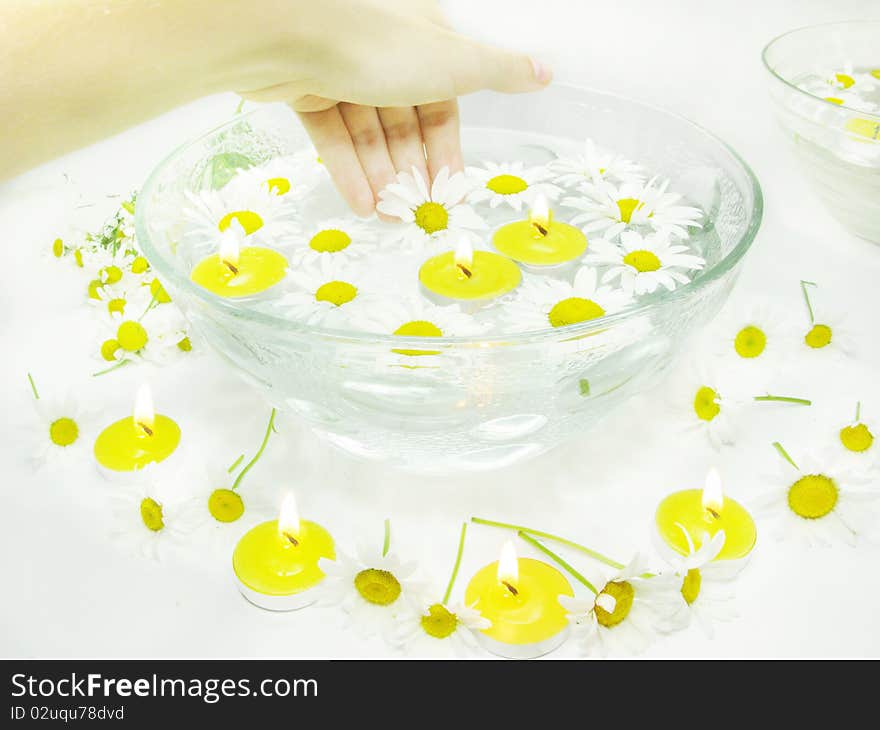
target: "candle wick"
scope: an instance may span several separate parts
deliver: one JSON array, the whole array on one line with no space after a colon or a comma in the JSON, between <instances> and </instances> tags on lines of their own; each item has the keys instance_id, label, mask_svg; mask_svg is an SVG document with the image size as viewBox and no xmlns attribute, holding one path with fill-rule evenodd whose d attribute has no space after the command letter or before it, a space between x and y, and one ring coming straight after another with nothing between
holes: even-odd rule
<instances>
[{"instance_id":1,"label":"candle wick","mask_svg":"<svg viewBox=\"0 0 880 730\"><path fill-rule=\"evenodd\" d=\"M540 223L533 221L532 224L533 226L543 238L545 236L548 234L548 228Z\"/></svg>"},{"instance_id":2,"label":"candle wick","mask_svg":"<svg viewBox=\"0 0 880 730\"><path fill-rule=\"evenodd\" d=\"M224 260L223 263L230 271L234 275L238 275L239 271L238 267L232 263L228 261Z\"/></svg>"},{"instance_id":3,"label":"candle wick","mask_svg":"<svg viewBox=\"0 0 880 730\"><path fill-rule=\"evenodd\" d=\"M295 547L299 545L299 541L292 535L286 532L284 532L284 538L285 536L294 547Z\"/></svg>"},{"instance_id":4,"label":"candle wick","mask_svg":"<svg viewBox=\"0 0 880 730\"><path fill-rule=\"evenodd\" d=\"M138 426L142 429L147 436L153 436L154 432L152 428L142 422L138 422Z\"/></svg>"},{"instance_id":5,"label":"candle wick","mask_svg":"<svg viewBox=\"0 0 880 730\"><path fill-rule=\"evenodd\" d=\"M706 507L707 510L714 519L719 519L720 517L720 513L714 509L710 507Z\"/></svg>"},{"instance_id":6,"label":"candle wick","mask_svg":"<svg viewBox=\"0 0 880 730\"><path fill-rule=\"evenodd\" d=\"M510 591L512 595L517 596L519 592L518 591L512 584L506 581L501 581L504 586Z\"/></svg>"},{"instance_id":7,"label":"candle wick","mask_svg":"<svg viewBox=\"0 0 880 730\"><path fill-rule=\"evenodd\" d=\"M465 278L470 279L473 274L469 267L461 263L457 263L456 265L460 272Z\"/></svg>"}]
</instances>

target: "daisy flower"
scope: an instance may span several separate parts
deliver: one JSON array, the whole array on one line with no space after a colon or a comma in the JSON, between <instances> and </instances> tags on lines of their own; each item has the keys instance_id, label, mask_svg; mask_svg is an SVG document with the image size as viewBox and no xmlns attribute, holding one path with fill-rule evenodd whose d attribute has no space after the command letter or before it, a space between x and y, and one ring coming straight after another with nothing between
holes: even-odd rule
<instances>
[{"instance_id":1,"label":"daisy flower","mask_svg":"<svg viewBox=\"0 0 880 730\"><path fill-rule=\"evenodd\" d=\"M464 200L471 188L471 183L463 173L450 174L448 167L442 167L430 187L415 166L412 172L399 172L395 181L386 186L379 194L380 200L376 207L379 212L398 218L402 221L402 225L397 226L400 238L405 245L412 247L421 246L456 232L487 229L487 224Z\"/></svg>"},{"instance_id":2,"label":"daisy flower","mask_svg":"<svg viewBox=\"0 0 880 730\"><path fill-rule=\"evenodd\" d=\"M846 107L858 111L876 114L880 110L880 106L860 96L859 94L848 91L833 91L829 96L823 96L824 100L839 106Z\"/></svg>"},{"instance_id":3,"label":"daisy flower","mask_svg":"<svg viewBox=\"0 0 880 730\"><path fill-rule=\"evenodd\" d=\"M429 337L466 336L483 332L485 327L463 311L458 304L436 305L418 296L411 296L378 301L376 305L362 312L358 318L358 326L366 331L401 336Z\"/></svg>"},{"instance_id":4,"label":"daisy flower","mask_svg":"<svg viewBox=\"0 0 880 730\"><path fill-rule=\"evenodd\" d=\"M337 560L320 559L319 566L326 576L319 588L319 604L324 605L340 605L351 620L354 628L365 636L377 634L392 642L400 615L414 612L420 602L418 596L422 587L412 579L418 566L413 562L402 562L389 548L389 529L387 520L385 543L380 551L361 546L355 558L337 550Z\"/></svg>"},{"instance_id":5,"label":"daisy flower","mask_svg":"<svg viewBox=\"0 0 880 730\"><path fill-rule=\"evenodd\" d=\"M180 354L192 348L188 340L187 325L181 314L174 310L166 310L162 312L153 311L139 320L114 312L104 320L104 334L98 349L102 362L120 364L124 362L145 360L158 364L165 363L176 354Z\"/></svg>"},{"instance_id":6,"label":"daisy flower","mask_svg":"<svg viewBox=\"0 0 880 730\"><path fill-rule=\"evenodd\" d=\"M524 280L502 314L512 328L523 331L544 329L549 325L555 328L593 320L618 311L632 302L631 296L621 290L599 284L596 269L589 267L582 267L575 276L573 283L558 279L543 277L530 277Z\"/></svg>"},{"instance_id":7,"label":"daisy flower","mask_svg":"<svg viewBox=\"0 0 880 730\"><path fill-rule=\"evenodd\" d=\"M487 202L492 209L504 204L517 211L532 203L537 195L542 195L553 202L562 194L562 189L549 181L552 172L545 166L526 167L522 162L498 163L486 161L483 165L466 168L466 174L473 182L475 186L468 196L468 202L473 203Z\"/></svg>"},{"instance_id":8,"label":"daisy flower","mask_svg":"<svg viewBox=\"0 0 880 730\"><path fill-rule=\"evenodd\" d=\"M239 170L223 189L225 191L258 191L271 194L288 202L301 199L307 194L323 179L327 176L326 169L318 160L317 153L313 150L306 150L291 156L276 157L259 166Z\"/></svg>"},{"instance_id":9,"label":"daisy flower","mask_svg":"<svg viewBox=\"0 0 880 730\"><path fill-rule=\"evenodd\" d=\"M125 486L114 484L110 497L114 520L112 538L124 548L138 555L158 560L164 557L167 551L181 545L190 535L197 521L195 500L190 497L174 495L176 485L168 484L167 477L159 478L157 466L150 466L133 475L131 483Z\"/></svg>"},{"instance_id":10,"label":"daisy flower","mask_svg":"<svg viewBox=\"0 0 880 730\"><path fill-rule=\"evenodd\" d=\"M646 578L646 566L641 555L636 554L629 564L612 577L601 583L596 595L582 598L559 595L558 600L568 614L573 636L585 654L602 656L641 653L651 643L657 632L668 631L671 617L680 611L684 602L678 577L670 572Z\"/></svg>"},{"instance_id":11,"label":"daisy flower","mask_svg":"<svg viewBox=\"0 0 880 730\"><path fill-rule=\"evenodd\" d=\"M294 249L289 258L292 267L310 266L325 258L360 258L368 255L376 250L376 232L370 226L355 218L334 218L321 221L307 229L303 238Z\"/></svg>"},{"instance_id":12,"label":"daisy flower","mask_svg":"<svg viewBox=\"0 0 880 730\"><path fill-rule=\"evenodd\" d=\"M815 93L821 93L824 86L824 93L835 95L845 92L852 94L860 94L873 91L878 85L878 80L869 73L860 73L855 71L851 63L846 63L840 67L832 69L825 68L817 70L818 84L813 84L811 90Z\"/></svg>"},{"instance_id":13,"label":"daisy flower","mask_svg":"<svg viewBox=\"0 0 880 730\"><path fill-rule=\"evenodd\" d=\"M82 458L83 452L82 429L84 425L84 414L74 398L68 395L63 398L40 398L32 379L28 375L35 397L34 401L35 417L30 429L34 448L34 462L39 466L51 463L66 461L71 456Z\"/></svg>"},{"instance_id":14,"label":"daisy flower","mask_svg":"<svg viewBox=\"0 0 880 730\"><path fill-rule=\"evenodd\" d=\"M669 629L685 628L692 622L697 623L708 638L713 638L713 622L732 620L737 615L733 602L734 594L730 587L731 582L742 567L742 561L714 560L723 548L726 536L723 530L718 531L711 539L705 536L699 549L695 549L691 536L687 530L682 528L691 553L687 557L679 556L668 561L680 582L680 590L683 600L681 608L670 620Z\"/></svg>"},{"instance_id":15,"label":"daisy flower","mask_svg":"<svg viewBox=\"0 0 880 730\"><path fill-rule=\"evenodd\" d=\"M746 308L745 312L728 308L718 329L723 333L717 351L719 356L733 359L739 362L765 362L770 358L777 359L791 352L797 340L797 328L788 315L764 303L760 303Z\"/></svg>"},{"instance_id":16,"label":"daisy flower","mask_svg":"<svg viewBox=\"0 0 880 730\"><path fill-rule=\"evenodd\" d=\"M280 301L280 305L287 308L294 317L309 325L321 324L340 325L356 311L369 303L372 297L369 293L364 293L365 273L357 272L345 263L329 257L323 257L313 265L291 271L288 278L299 290L283 295Z\"/></svg>"},{"instance_id":17,"label":"daisy flower","mask_svg":"<svg viewBox=\"0 0 880 730\"><path fill-rule=\"evenodd\" d=\"M812 309L809 327L802 330L803 343L809 351L826 353L836 358L852 356L857 348L857 344L854 334L848 326L848 312L835 307L823 307L822 311L813 316Z\"/></svg>"},{"instance_id":18,"label":"daisy flower","mask_svg":"<svg viewBox=\"0 0 880 730\"><path fill-rule=\"evenodd\" d=\"M688 246L671 241L667 233L659 232L643 235L634 231L624 231L620 236L620 245L607 240L594 241L591 247L592 251L587 260L598 265L610 267L603 276L602 282L607 283L618 280L623 291L629 294L641 295L651 293L661 286L670 291L680 284L687 284L691 279L690 273L701 270L706 263L702 257L692 254Z\"/></svg>"},{"instance_id":19,"label":"daisy flower","mask_svg":"<svg viewBox=\"0 0 880 730\"><path fill-rule=\"evenodd\" d=\"M874 487L872 475L866 469L852 469L826 455L817 455L811 452L794 460L779 443L775 447L782 458L779 474L772 481L767 492L755 501L756 515L770 521L779 537L794 536L811 545L826 545L841 541L854 545L878 527L874 509L880 500L880 491Z\"/></svg>"},{"instance_id":20,"label":"daisy flower","mask_svg":"<svg viewBox=\"0 0 880 730\"><path fill-rule=\"evenodd\" d=\"M679 204L681 195L666 192L670 180L659 180L656 176L646 183L636 182L624 182L618 185L605 180L583 184L579 190L580 196L563 198L562 204L582 211L571 220L572 225L580 225L585 233L589 234L602 232L605 237L610 239L632 226L650 226L656 230L665 230L671 235L683 238L688 236L687 227L698 227L702 212L698 208Z\"/></svg>"},{"instance_id":21,"label":"daisy flower","mask_svg":"<svg viewBox=\"0 0 880 730\"><path fill-rule=\"evenodd\" d=\"M599 147L593 140L588 138L585 142L582 154L571 157L559 157L550 164L550 168L557 176L556 180L559 184L572 187L587 182L596 182L603 179L616 181L641 183L647 178L642 167L620 155Z\"/></svg>"},{"instance_id":22,"label":"daisy flower","mask_svg":"<svg viewBox=\"0 0 880 730\"><path fill-rule=\"evenodd\" d=\"M127 308L139 316L149 304L152 297L149 287L143 286L140 278L126 273L121 280L113 284L105 284L101 286L89 287L88 304L103 314L108 315L118 314L124 315Z\"/></svg>"},{"instance_id":23,"label":"daisy flower","mask_svg":"<svg viewBox=\"0 0 880 730\"><path fill-rule=\"evenodd\" d=\"M857 403L854 418L848 423L836 431L836 443L849 454L863 454L875 451L871 449L874 445L876 426L870 421L863 420L861 416L861 403Z\"/></svg>"}]
</instances>

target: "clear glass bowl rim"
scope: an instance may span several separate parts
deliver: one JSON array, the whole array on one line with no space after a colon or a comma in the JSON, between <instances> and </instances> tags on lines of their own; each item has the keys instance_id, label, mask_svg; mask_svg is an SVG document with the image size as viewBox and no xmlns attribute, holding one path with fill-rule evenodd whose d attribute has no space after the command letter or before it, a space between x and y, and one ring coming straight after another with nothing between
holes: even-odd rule
<instances>
[{"instance_id":1,"label":"clear glass bowl rim","mask_svg":"<svg viewBox=\"0 0 880 730\"><path fill-rule=\"evenodd\" d=\"M788 37L801 32L823 28L842 27L856 25L876 25L878 29L878 38L880 38L880 20L850 20L846 21L835 21L804 26L789 30L775 37L768 42L762 51L761 57L764 68L774 77L786 86L799 94L836 109L846 109L860 115L880 122L880 116L872 113L854 109L848 106L836 104L803 89L794 84L778 73L769 62L768 54L773 46L778 42Z\"/></svg>"},{"instance_id":2,"label":"clear glass bowl rim","mask_svg":"<svg viewBox=\"0 0 880 730\"><path fill-rule=\"evenodd\" d=\"M694 280L669 292L665 290L654 301L633 304L617 312L586 322L560 327L505 334L501 333L437 338L395 335L354 330L344 330L311 326L262 312L242 308L234 302L205 290L177 271L153 244L147 231L146 220L150 214L149 201L155 188L166 169L178 156L207 139L251 117L258 117L275 105L267 105L234 118L179 147L167 156L152 172L138 194L135 209L135 229L138 243L147 259L165 281L230 317L243 320L247 324L264 326L296 335L313 335L321 338L413 349L448 349L452 347L484 347L490 345L518 346L547 341L567 340L606 329L617 323L692 297L705 287L726 274L740 261L750 247L760 227L763 215L763 195L758 179L750 167L730 145L701 126L681 115L658 106L613 93L567 84L553 84L549 89L556 88L614 99L670 117L702 134L727 152L740 167L750 184L754 202L753 213L740 239L724 257Z\"/></svg>"}]
</instances>

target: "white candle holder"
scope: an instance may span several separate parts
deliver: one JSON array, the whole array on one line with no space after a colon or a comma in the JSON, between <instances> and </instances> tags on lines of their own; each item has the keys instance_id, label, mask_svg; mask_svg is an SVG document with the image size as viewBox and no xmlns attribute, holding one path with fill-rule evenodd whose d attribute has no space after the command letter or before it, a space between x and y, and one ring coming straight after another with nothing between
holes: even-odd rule
<instances>
[{"instance_id":1,"label":"white candle holder","mask_svg":"<svg viewBox=\"0 0 880 730\"><path fill-rule=\"evenodd\" d=\"M498 641L481 633L477 634L478 644L487 651L499 657L511 659L534 659L548 654L559 648L567 639L570 629L567 627L556 634L542 641L529 644L512 644Z\"/></svg>"}]
</instances>

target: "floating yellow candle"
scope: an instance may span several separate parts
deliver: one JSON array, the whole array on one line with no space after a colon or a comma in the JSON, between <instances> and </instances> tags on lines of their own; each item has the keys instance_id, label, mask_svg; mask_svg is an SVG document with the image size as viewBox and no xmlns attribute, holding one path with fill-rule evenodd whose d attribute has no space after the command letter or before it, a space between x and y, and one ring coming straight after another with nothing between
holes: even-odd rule
<instances>
[{"instance_id":1,"label":"floating yellow candle","mask_svg":"<svg viewBox=\"0 0 880 730\"><path fill-rule=\"evenodd\" d=\"M552 213L545 197L539 196L536 200L527 220L514 222L503 226L496 231L493 237L493 244L498 251L512 259L528 265L545 266L553 266L573 261L582 255L588 246L586 236L577 228L568 224L552 220Z\"/></svg>"},{"instance_id":2,"label":"floating yellow candle","mask_svg":"<svg viewBox=\"0 0 880 730\"><path fill-rule=\"evenodd\" d=\"M133 416L124 418L111 424L100 433L94 444L94 455L101 466L114 471L134 471L154 462L161 462L173 453L179 444L181 432L177 423L167 416L155 414L151 394L147 385L142 385L137 394L134 409Z\"/></svg>"},{"instance_id":3,"label":"floating yellow candle","mask_svg":"<svg viewBox=\"0 0 880 730\"><path fill-rule=\"evenodd\" d=\"M236 236L230 233L221 238L219 253L207 256L197 263L191 273L191 280L208 290L223 297L230 298L238 298L258 294L272 287L285 278L288 264L286 259L278 252L268 248L255 246L240 247Z\"/></svg>"},{"instance_id":4,"label":"floating yellow candle","mask_svg":"<svg viewBox=\"0 0 880 730\"><path fill-rule=\"evenodd\" d=\"M284 500L278 520L265 521L253 528L243 536L234 549L232 561L233 569L240 592L252 603L268 610L285 611L299 609L315 602L314 592L308 591L324 580L324 574L318 565L321 558L335 560L334 540L320 524L300 519L293 496L289 494Z\"/></svg>"},{"instance_id":5,"label":"floating yellow candle","mask_svg":"<svg viewBox=\"0 0 880 730\"><path fill-rule=\"evenodd\" d=\"M736 560L747 556L756 543L757 533L754 520L741 504L723 494L720 474L714 469L710 469L703 490L694 489L675 492L661 501L654 516L658 533L667 546L681 555L689 555L690 549L685 532L691 537L695 549L699 549L704 539L709 539L720 530L724 530L726 536L725 543L715 560Z\"/></svg>"},{"instance_id":6,"label":"floating yellow candle","mask_svg":"<svg viewBox=\"0 0 880 730\"><path fill-rule=\"evenodd\" d=\"M474 251L468 238L462 238L455 250L446 252L428 259L422 266L419 272L419 281L429 291L444 298L458 300L485 300L498 297L516 288L522 279L519 267L510 259L495 253L483 251Z\"/></svg>"},{"instance_id":7,"label":"floating yellow candle","mask_svg":"<svg viewBox=\"0 0 880 730\"><path fill-rule=\"evenodd\" d=\"M848 131L864 138L856 141L880 141L880 120L875 120L864 118L854 118L849 119L844 126Z\"/></svg>"},{"instance_id":8,"label":"floating yellow candle","mask_svg":"<svg viewBox=\"0 0 880 730\"><path fill-rule=\"evenodd\" d=\"M574 595L571 586L562 573L544 562L529 558L517 558L512 543L506 542L499 560L484 567L474 575L465 592L465 604L478 610L482 616L491 621L491 626L481 632L480 639L486 649L496 654L511 658L533 658L547 653L558 647L567 636L568 624L565 611L557 600L559 595Z\"/></svg>"}]
</instances>

